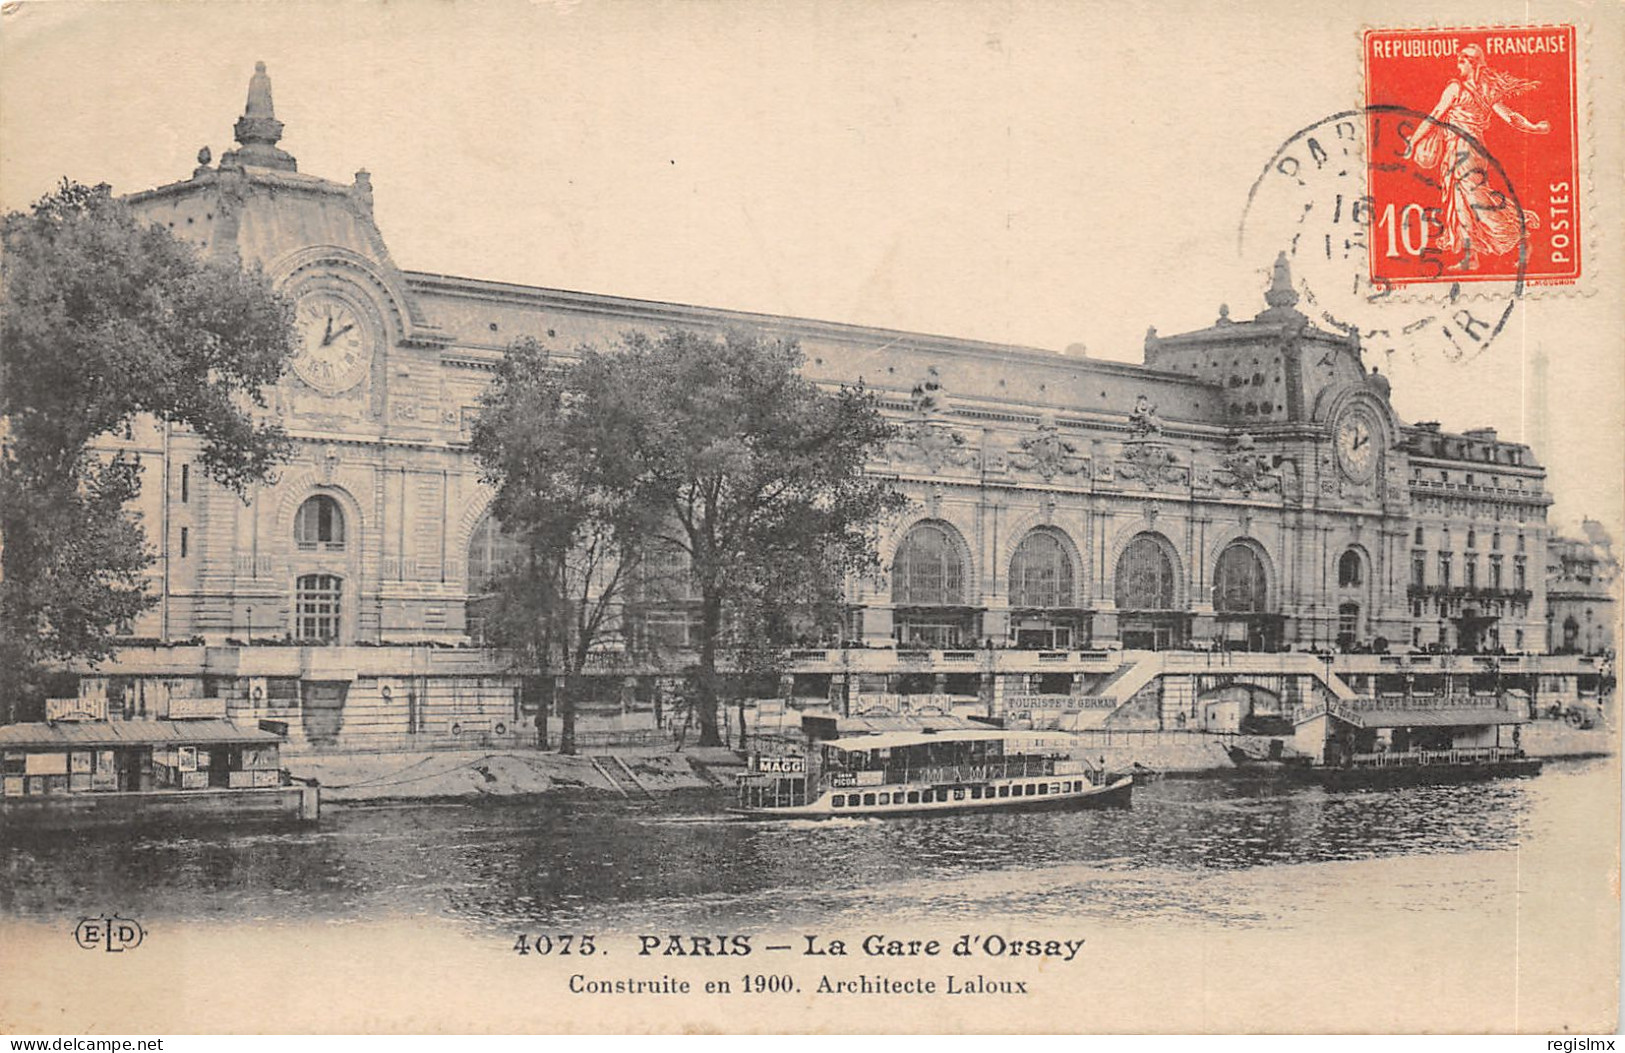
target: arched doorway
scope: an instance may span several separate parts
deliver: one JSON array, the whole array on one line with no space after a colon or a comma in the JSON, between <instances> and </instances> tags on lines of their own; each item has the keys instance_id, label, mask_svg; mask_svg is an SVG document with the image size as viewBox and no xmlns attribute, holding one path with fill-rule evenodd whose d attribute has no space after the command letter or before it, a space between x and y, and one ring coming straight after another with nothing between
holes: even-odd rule
<instances>
[{"instance_id":1,"label":"arched doorway","mask_svg":"<svg viewBox=\"0 0 1625 1053\"><path fill-rule=\"evenodd\" d=\"M1220 554L1214 569L1213 602L1219 639L1228 650L1271 651L1278 649L1282 618L1270 610L1268 582L1263 559L1252 543L1238 540L1229 544Z\"/></svg>"},{"instance_id":2,"label":"arched doorway","mask_svg":"<svg viewBox=\"0 0 1625 1053\"><path fill-rule=\"evenodd\" d=\"M1337 590L1336 595L1338 615L1335 636L1336 647L1345 652L1363 650L1368 641L1369 633L1364 617L1369 598L1371 570L1368 554L1361 546L1351 544L1342 552L1337 564Z\"/></svg>"},{"instance_id":3,"label":"arched doorway","mask_svg":"<svg viewBox=\"0 0 1625 1053\"><path fill-rule=\"evenodd\" d=\"M1116 565L1114 596L1119 613L1119 635L1125 650L1162 650L1182 646L1188 638L1189 615L1175 608L1178 581L1172 546L1162 535L1143 533L1134 538L1124 550Z\"/></svg>"},{"instance_id":4,"label":"arched doorway","mask_svg":"<svg viewBox=\"0 0 1625 1053\"><path fill-rule=\"evenodd\" d=\"M894 636L899 645L907 647L973 647L977 637L976 611L967 604L969 569L965 546L955 531L945 523L926 521L912 526L898 547L892 566L892 598L894 606Z\"/></svg>"},{"instance_id":5,"label":"arched doorway","mask_svg":"<svg viewBox=\"0 0 1625 1053\"><path fill-rule=\"evenodd\" d=\"M1062 649L1074 646L1086 646L1089 634L1089 612L1076 606L1076 567L1071 548L1059 532L1047 527L1029 532L1014 551L1009 568L1009 597L1012 637L1018 647L1030 649Z\"/></svg>"}]
</instances>

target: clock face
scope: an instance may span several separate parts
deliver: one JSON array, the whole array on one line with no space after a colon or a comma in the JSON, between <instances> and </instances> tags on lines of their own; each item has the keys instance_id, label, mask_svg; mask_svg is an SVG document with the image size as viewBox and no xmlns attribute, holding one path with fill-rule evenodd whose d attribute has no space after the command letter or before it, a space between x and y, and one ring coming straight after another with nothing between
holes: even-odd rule
<instances>
[{"instance_id":1,"label":"clock face","mask_svg":"<svg viewBox=\"0 0 1625 1053\"><path fill-rule=\"evenodd\" d=\"M330 294L316 293L302 297L296 311L296 324L301 346L291 364L296 374L309 385L327 394L339 394L363 380L371 363L372 351L371 331L355 307L345 299Z\"/></svg>"},{"instance_id":2,"label":"clock face","mask_svg":"<svg viewBox=\"0 0 1625 1053\"><path fill-rule=\"evenodd\" d=\"M1367 413L1356 410L1343 414L1336 427L1334 441L1339 465L1346 476L1354 482L1366 482L1374 475L1377 458L1377 447L1381 433L1379 428Z\"/></svg>"}]
</instances>

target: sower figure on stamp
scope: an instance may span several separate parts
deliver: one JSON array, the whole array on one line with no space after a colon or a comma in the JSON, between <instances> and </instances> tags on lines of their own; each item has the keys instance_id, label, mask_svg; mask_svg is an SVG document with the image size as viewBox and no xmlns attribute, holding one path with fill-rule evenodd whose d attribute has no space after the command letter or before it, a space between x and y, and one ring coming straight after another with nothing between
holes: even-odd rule
<instances>
[{"instance_id":1,"label":"sower figure on stamp","mask_svg":"<svg viewBox=\"0 0 1625 1053\"><path fill-rule=\"evenodd\" d=\"M1543 135L1551 131L1549 121L1532 122L1508 106L1505 100L1535 89L1540 84L1488 67L1482 47L1472 43L1461 49L1457 62L1460 78L1450 81L1422 127L1410 141L1404 154L1425 170L1437 170L1444 208L1441 247L1448 253L1460 256L1455 269L1476 270L1479 255L1503 255L1518 247L1524 227L1538 226L1538 217L1529 210L1521 214L1502 192L1488 185L1482 157L1475 159L1475 148L1456 132L1459 128L1482 144L1493 115L1520 132Z\"/></svg>"}]
</instances>

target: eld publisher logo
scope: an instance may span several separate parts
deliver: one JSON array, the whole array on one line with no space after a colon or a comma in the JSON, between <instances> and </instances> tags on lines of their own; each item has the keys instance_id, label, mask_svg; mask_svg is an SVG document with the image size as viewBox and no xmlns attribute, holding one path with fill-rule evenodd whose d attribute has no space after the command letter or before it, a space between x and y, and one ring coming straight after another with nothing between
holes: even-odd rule
<instances>
[{"instance_id":1,"label":"eld publisher logo","mask_svg":"<svg viewBox=\"0 0 1625 1053\"><path fill-rule=\"evenodd\" d=\"M92 950L100 949L109 953L119 953L136 948L143 942L145 934L143 927L137 922L115 914L111 916L90 917L82 918L74 931L74 938L81 949Z\"/></svg>"}]
</instances>

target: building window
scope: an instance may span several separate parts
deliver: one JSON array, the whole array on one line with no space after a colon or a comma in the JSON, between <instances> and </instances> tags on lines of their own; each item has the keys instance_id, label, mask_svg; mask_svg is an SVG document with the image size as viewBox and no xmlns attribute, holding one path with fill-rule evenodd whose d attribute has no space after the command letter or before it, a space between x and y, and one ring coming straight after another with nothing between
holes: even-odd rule
<instances>
[{"instance_id":1,"label":"building window","mask_svg":"<svg viewBox=\"0 0 1625 1053\"><path fill-rule=\"evenodd\" d=\"M1525 552L1525 536L1521 533L1517 535L1516 542L1516 548L1518 552Z\"/></svg>"},{"instance_id":2,"label":"building window","mask_svg":"<svg viewBox=\"0 0 1625 1053\"><path fill-rule=\"evenodd\" d=\"M1412 586L1420 588L1425 584L1425 555L1421 553L1414 553L1412 561Z\"/></svg>"},{"instance_id":3,"label":"building window","mask_svg":"<svg viewBox=\"0 0 1625 1053\"><path fill-rule=\"evenodd\" d=\"M1489 565L1489 588L1493 590L1501 590L1503 581L1502 568L1502 561L1500 556L1492 556Z\"/></svg>"},{"instance_id":4,"label":"building window","mask_svg":"<svg viewBox=\"0 0 1625 1053\"><path fill-rule=\"evenodd\" d=\"M1256 552L1248 545L1237 543L1227 547L1220 556L1216 567L1213 603L1215 611L1222 613L1261 613L1267 610L1267 589L1264 568ZM1169 603L1171 607L1171 588Z\"/></svg>"},{"instance_id":5,"label":"building window","mask_svg":"<svg viewBox=\"0 0 1625 1053\"><path fill-rule=\"evenodd\" d=\"M1476 531L1473 529L1469 529L1467 534L1466 547L1470 549L1476 548Z\"/></svg>"},{"instance_id":6,"label":"building window","mask_svg":"<svg viewBox=\"0 0 1625 1053\"><path fill-rule=\"evenodd\" d=\"M1471 554L1467 554L1464 558L1464 584L1466 588L1474 590L1477 586L1477 559Z\"/></svg>"},{"instance_id":7,"label":"building window","mask_svg":"<svg viewBox=\"0 0 1625 1053\"><path fill-rule=\"evenodd\" d=\"M698 605L700 594L694 578L693 563L688 550L675 541L657 540L646 548L638 568L635 632L638 645L655 651L682 651L696 648L703 634L702 613Z\"/></svg>"},{"instance_id":8,"label":"building window","mask_svg":"<svg viewBox=\"0 0 1625 1053\"><path fill-rule=\"evenodd\" d=\"M1351 646L1358 638L1360 607L1357 603L1345 602L1339 606L1338 637L1339 644L1345 647Z\"/></svg>"},{"instance_id":9,"label":"building window","mask_svg":"<svg viewBox=\"0 0 1625 1053\"><path fill-rule=\"evenodd\" d=\"M521 555L523 547L513 536L504 531L494 515L487 515L474 531L470 541L468 556L468 582L470 595L489 593L492 581Z\"/></svg>"},{"instance_id":10,"label":"building window","mask_svg":"<svg viewBox=\"0 0 1625 1053\"><path fill-rule=\"evenodd\" d=\"M180 474L180 502L185 503L189 502L190 480L190 464L182 464Z\"/></svg>"},{"instance_id":11,"label":"building window","mask_svg":"<svg viewBox=\"0 0 1625 1053\"><path fill-rule=\"evenodd\" d=\"M1501 536L1498 530L1492 534L1492 541L1491 546L1493 550L1499 551L1501 547Z\"/></svg>"},{"instance_id":12,"label":"building window","mask_svg":"<svg viewBox=\"0 0 1625 1053\"><path fill-rule=\"evenodd\" d=\"M1339 562L1338 577L1340 587L1357 587L1363 583L1363 561L1358 551L1350 547L1342 556Z\"/></svg>"},{"instance_id":13,"label":"building window","mask_svg":"<svg viewBox=\"0 0 1625 1053\"><path fill-rule=\"evenodd\" d=\"M467 634L475 641L487 642L492 601L495 579L521 556L524 548L513 536L504 531L495 515L486 515L471 536L468 553L468 597L465 608L465 625Z\"/></svg>"},{"instance_id":14,"label":"building window","mask_svg":"<svg viewBox=\"0 0 1625 1053\"><path fill-rule=\"evenodd\" d=\"M1117 607L1124 610L1172 610L1174 606L1175 579L1172 561L1162 544L1149 535L1140 535L1126 549L1117 563L1115 597Z\"/></svg>"},{"instance_id":15,"label":"building window","mask_svg":"<svg viewBox=\"0 0 1625 1053\"><path fill-rule=\"evenodd\" d=\"M1071 558L1061 540L1050 531L1033 531L1020 543L1012 559L1010 570L1010 606L1017 608L1058 608L1072 606L1074 594L1074 570Z\"/></svg>"},{"instance_id":16,"label":"building window","mask_svg":"<svg viewBox=\"0 0 1625 1053\"><path fill-rule=\"evenodd\" d=\"M297 638L332 642L338 639L341 609L342 580L331 574L312 574L300 577L297 582L295 613Z\"/></svg>"},{"instance_id":17,"label":"building window","mask_svg":"<svg viewBox=\"0 0 1625 1053\"><path fill-rule=\"evenodd\" d=\"M1527 586L1526 581L1526 566L1524 560L1518 558L1514 565L1514 589L1521 592L1526 590Z\"/></svg>"},{"instance_id":18,"label":"building window","mask_svg":"<svg viewBox=\"0 0 1625 1053\"><path fill-rule=\"evenodd\" d=\"M898 550L893 566L893 600L895 604L938 606L959 605L964 603L966 570L963 559L953 537L943 525L922 522L911 529Z\"/></svg>"},{"instance_id":19,"label":"building window","mask_svg":"<svg viewBox=\"0 0 1625 1053\"><path fill-rule=\"evenodd\" d=\"M328 495L316 495L305 501L300 507L295 517L294 530L296 544L299 549L308 551L313 550L343 551L345 539L345 526L343 513L337 501Z\"/></svg>"},{"instance_id":20,"label":"building window","mask_svg":"<svg viewBox=\"0 0 1625 1053\"><path fill-rule=\"evenodd\" d=\"M1415 528L1414 543L1418 545L1424 544L1424 528L1420 526Z\"/></svg>"},{"instance_id":21,"label":"building window","mask_svg":"<svg viewBox=\"0 0 1625 1053\"><path fill-rule=\"evenodd\" d=\"M1440 553L1438 559L1439 572L1438 583L1440 587L1448 589L1451 585L1452 579L1452 566L1453 558L1451 553Z\"/></svg>"},{"instance_id":22,"label":"building window","mask_svg":"<svg viewBox=\"0 0 1625 1053\"><path fill-rule=\"evenodd\" d=\"M189 529L186 527L181 527L179 533L179 554L181 558L186 558L189 551Z\"/></svg>"}]
</instances>

